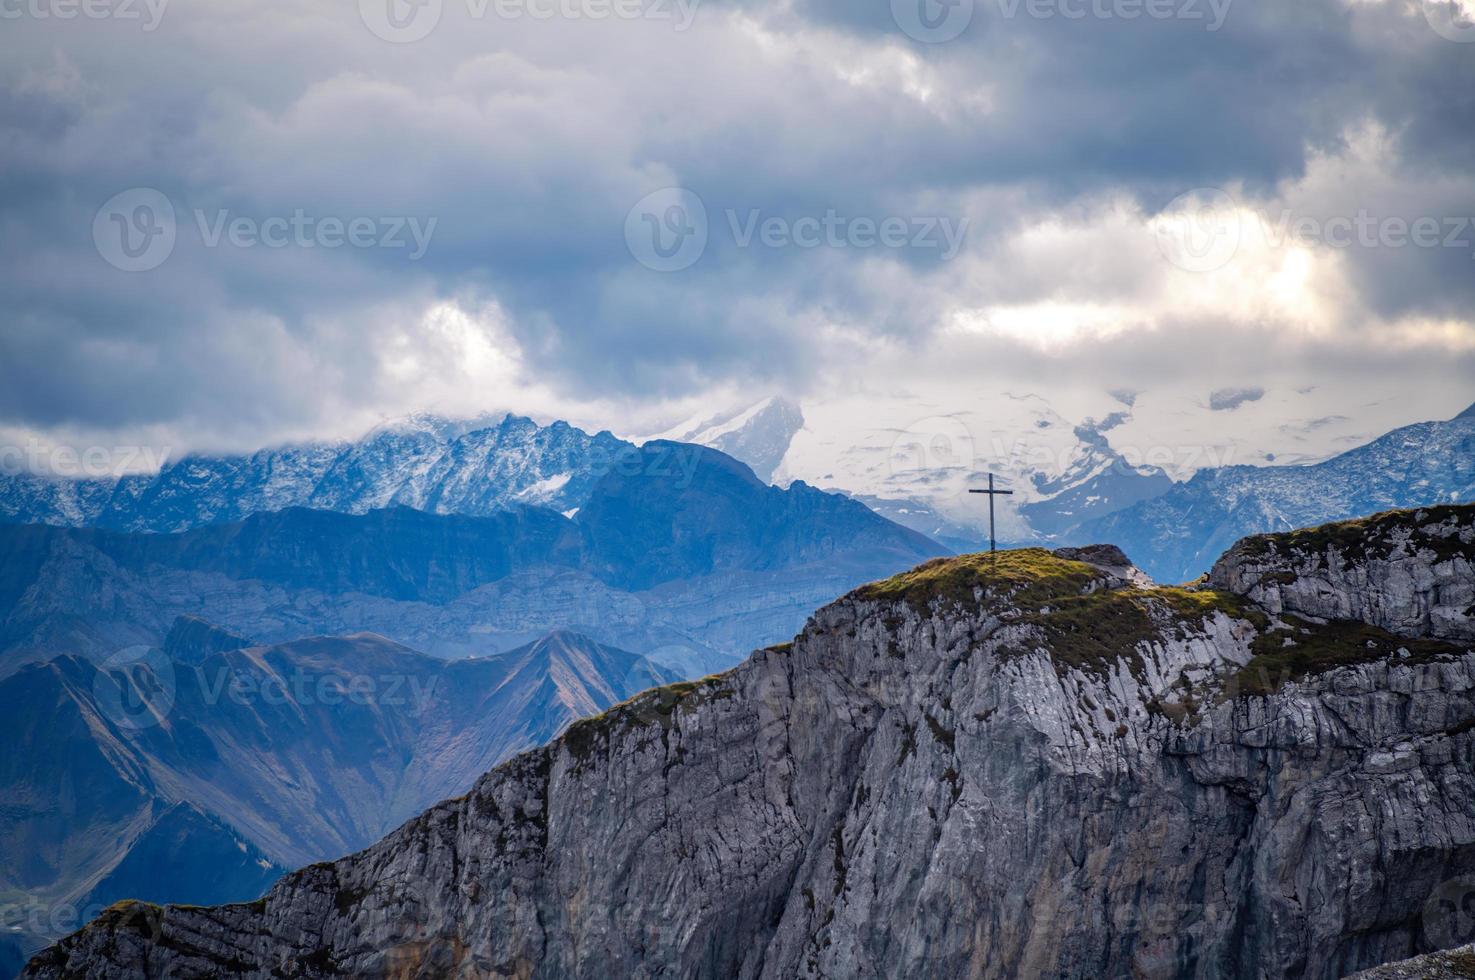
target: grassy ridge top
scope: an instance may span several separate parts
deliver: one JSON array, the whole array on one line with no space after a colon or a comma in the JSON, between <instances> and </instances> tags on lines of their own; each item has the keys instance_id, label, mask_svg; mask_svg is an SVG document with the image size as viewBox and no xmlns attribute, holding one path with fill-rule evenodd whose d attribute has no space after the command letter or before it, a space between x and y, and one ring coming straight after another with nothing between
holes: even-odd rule
<instances>
[{"instance_id":1,"label":"grassy ridge top","mask_svg":"<svg viewBox=\"0 0 1475 980\"><path fill-rule=\"evenodd\" d=\"M870 601L902 600L923 608L939 597L965 604L975 602L975 590L981 588L986 596L1006 598L1016 606L1036 606L1053 599L1079 595L1093 582L1105 577L1100 570L1082 561L1063 558L1043 548L1026 548L934 559L911 570L855 589L851 596Z\"/></svg>"}]
</instances>

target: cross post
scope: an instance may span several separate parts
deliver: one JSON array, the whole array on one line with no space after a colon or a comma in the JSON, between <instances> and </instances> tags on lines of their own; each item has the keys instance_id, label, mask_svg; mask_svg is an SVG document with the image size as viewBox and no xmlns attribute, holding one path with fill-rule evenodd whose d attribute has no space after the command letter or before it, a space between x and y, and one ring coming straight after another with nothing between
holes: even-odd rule
<instances>
[{"instance_id":1,"label":"cross post","mask_svg":"<svg viewBox=\"0 0 1475 980\"><path fill-rule=\"evenodd\" d=\"M994 488L994 477L991 472L988 476L989 484L987 489L969 489L968 493L977 494L987 494L989 503L990 531L990 553L994 555L996 551L995 534L995 515L994 498L998 495L1013 495L1013 490L998 490Z\"/></svg>"}]
</instances>

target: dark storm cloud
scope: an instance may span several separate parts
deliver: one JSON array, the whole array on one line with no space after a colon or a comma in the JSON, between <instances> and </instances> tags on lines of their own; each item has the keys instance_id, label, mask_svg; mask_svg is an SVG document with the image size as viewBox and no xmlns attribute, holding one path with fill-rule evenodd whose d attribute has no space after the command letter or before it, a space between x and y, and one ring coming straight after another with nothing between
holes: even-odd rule
<instances>
[{"instance_id":1,"label":"dark storm cloud","mask_svg":"<svg viewBox=\"0 0 1475 980\"><path fill-rule=\"evenodd\" d=\"M937 329L959 280L961 263L990 256L1041 217L1105 196L1126 196L1151 213L1191 187L1232 186L1251 204L1269 202L1319 154L1337 155L1355 128L1380 124L1400 180L1429 189L1388 206L1454 213L1475 186L1475 46L1439 38L1415 9L1396 4L1310 0L1289 4L1234 2L1216 32L1197 21L1004 17L996 0L981 2L958 40L926 46L901 35L887 5L836 1L783 6L707 3L684 34L666 25L466 21L464 5L449 2L437 32L417 44L391 45L369 34L350 6L241 2L171 7L153 33L108 22L11 21L0 44L0 184L5 230L0 277L0 421L26 426L161 424L189 415L219 427L272 431L381 398L400 381L385 353L429 303L499 304L531 372L568 390L640 397L682 393L725 381L800 384L818 365L842 356L826 328L917 342ZM841 219L969 219L962 257L945 262L937 248L771 247L738 242L729 215L777 219L785 228L832 212ZM304 212L311 219L436 220L427 250L414 260L402 248L211 247L199 215L264 221ZM1470 257L1435 251L1348 250L1369 309L1383 316L1468 310ZM94 212L116 192L155 187L177 210L178 240L167 262L147 272L124 273L101 261L92 241ZM708 245L698 261L680 272L655 272L633 261L624 233L627 212L647 193L674 184L696 191L708 210ZM1071 292L1074 270L1039 266L993 288L1011 302ZM1324 207L1350 211L1381 192L1350 187ZM1143 270L1123 269L1115 282L1134 283Z\"/></svg>"}]
</instances>

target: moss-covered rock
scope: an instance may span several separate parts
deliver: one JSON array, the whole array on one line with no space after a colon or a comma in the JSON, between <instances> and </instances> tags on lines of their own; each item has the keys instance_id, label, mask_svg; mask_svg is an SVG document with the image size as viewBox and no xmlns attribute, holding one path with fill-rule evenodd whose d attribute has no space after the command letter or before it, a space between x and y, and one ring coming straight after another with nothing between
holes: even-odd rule
<instances>
[{"instance_id":1,"label":"moss-covered rock","mask_svg":"<svg viewBox=\"0 0 1475 980\"><path fill-rule=\"evenodd\" d=\"M1403 542L1434 552L1437 560L1471 553L1470 543L1457 534L1430 534L1427 529L1449 529L1475 526L1475 505L1463 504L1385 511L1364 517L1284 532L1255 535L1242 539L1230 553L1253 559L1276 555L1325 555L1329 550L1338 552L1351 561L1384 558Z\"/></svg>"},{"instance_id":2,"label":"moss-covered rock","mask_svg":"<svg viewBox=\"0 0 1475 980\"><path fill-rule=\"evenodd\" d=\"M1265 631L1252 643L1253 659L1229 678L1225 686L1225 696L1265 696L1277 692L1287 684L1337 668L1394 659L1411 664L1425 663L1462 656L1468 651L1464 647L1434 639L1400 637L1376 626L1357 621L1341 620L1318 624L1287 615L1282 625Z\"/></svg>"},{"instance_id":3,"label":"moss-covered rock","mask_svg":"<svg viewBox=\"0 0 1475 980\"><path fill-rule=\"evenodd\" d=\"M852 593L854 597L870 601L903 600L925 614L935 602L971 605L982 599L1020 607L1034 607L1051 600L1080 594L1092 585L1105 579L1104 572L1085 562L1061 557L1043 548L1026 548L990 553L972 554L931 560L907 572L859 588Z\"/></svg>"}]
</instances>

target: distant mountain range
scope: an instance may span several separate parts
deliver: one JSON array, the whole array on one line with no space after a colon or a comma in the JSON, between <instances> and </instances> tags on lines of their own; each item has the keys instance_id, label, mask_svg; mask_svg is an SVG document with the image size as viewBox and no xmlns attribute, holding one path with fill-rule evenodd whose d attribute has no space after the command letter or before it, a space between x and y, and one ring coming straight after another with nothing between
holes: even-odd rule
<instances>
[{"instance_id":1,"label":"distant mountain range","mask_svg":"<svg viewBox=\"0 0 1475 980\"><path fill-rule=\"evenodd\" d=\"M1420 423L1397 429L1367 444L1318 464L1297 466L1235 466L1206 469L1156 497L1066 530L1060 537L1075 542L1107 541L1119 545L1154 579L1164 582L1188 581L1206 572L1216 556L1238 538L1254 533L1280 531L1359 516L1388 509L1475 501L1475 410L1475 405L1449 421Z\"/></svg>"},{"instance_id":2,"label":"distant mountain range","mask_svg":"<svg viewBox=\"0 0 1475 980\"><path fill-rule=\"evenodd\" d=\"M970 500L961 517L957 500L993 466L1016 496L1000 503L1000 542L1111 543L1123 547L1142 568L1159 581L1176 582L1200 576L1227 546L1244 535L1308 526L1392 508L1475 501L1475 405L1449 421L1411 424L1325 461L1310 464L1210 466L1177 483L1156 467L1131 465L1113 446L1108 435L1130 418L1130 404L1101 420L1072 425L1041 398L1026 396L1009 400L1017 440L981 447L960 421L936 418L897 434L891 450L856 458L847 472L832 474L836 485L878 513L962 553L987 547L986 508ZM747 410L725 414L721 424L688 434L694 442L718 437L741 459L747 445L761 445L765 463L779 452L778 429L766 421L779 403L802 421L798 405L771 398ZM803 458L815 448L791 436L777 474L807 470ZM1027 444L1051 449L1034 457L1014 447Z\"/></svg>"},{"instance_id":3,"label":"distant mountain range","mask_svg":"<svg viewBox=\"0 0 1475 980\"><path fill-rule=\"evenodd\" d=\"M686 677L732 665L756 647L788 638L802 624L806 607L945 549L876 515L855 501L797 483L784 490L764 485L748 468L717 451L690 445L653 441L639 448L624 443L607 459L556 452L554 463L530 450L518 467L494 459L478 462L477 471L520 474L502 487L504 501L528 495L515 487L559 484L561 498L548 507L510 503L483 516L433 513L402 506L359 514L297 508L256 512L230 523L198 523L204 515L243 509L232 493L210 484L164 522L191 524L190 529L168 534L34 525L0 525L0 673L65 651L100 657L126 645L160 642L179 615L198 616L260 643L370 630L439 656L486 655L518 646L552 629L569 628L650 656ZM567 426L528 431L524 420L508 419L484 442L538 447L599 444ZM280 498L258 487L240 492L243 499ZM484 440L472 433L453 436L453 444ZM181 475L165 473L157 481L174 486ZM566 471L543 475L576 462L577 480ZM199 464L211 473L227 464Z\"/></svg>"},{"instance_id":4,"label":"distant mountain range","mask_svg":"<svg viewBox=\"0 0 1475 980\"><path fill-rule=\"evenodd\" d=\"M500 656L447 662L370 634L233 649L230 635L199 620L180 621L163 648L101 665L71 655L28 666L0 682L0 740L7 746L0 767L0 899L15 940L28 949L73 928L119 898L199 903L250 900L263 892L286 868L341 856L367 845L424 807L467 790L479 774L522 749L543 744L575 720L673 677L647 659L562 631Z\"/></svg>"},{"instance_id":5,"label":"distant mountain range","mask_svg":"<svg viewBox=\"0 0 1475 980\"><path fill-rule=\"evenodd\" d=\"M404 506L436 513L489 515L522 505L538 505L560 512L581 506L599 479L635 451L634 446L605 432L590 435L561 421L543 427L528 418L508 415L499 420L454 421L433 416L417 416L385 425L354 442L291 446L240 456L186 456L154 474L75 480L25 474L0 475L0 520L164 532L184 530L207 524L236 521L256 513L301 507L359 514L386 507Z\"/></svg>"},{"instance_id":6,"label":"distant mountain range","mask_svg":"<svg viewBox=\"0 0 1475 980\"><path fill-rule=\"evenodd\" d=\"M794 437L804 427L804 417L800 405L785 396L773 395L749 406L685 422L654 438L704 445L721 451L749 465L760 479L770 483L788 451Z\"/></svg>"},{"instance_id":7,"label":"distant mountain range","mask_svg":"<svg viewBox=\"0 0 1475 980\"><path fill-rule=\"evenodd\" d=\"M1156 466L1132 464L1113 448L1106 434L1131 416L1125 408L1102 419L1072 423L1036 395L1005 399L1008 414L988 423L988 432L973 433L959 418L941 416L917 421L910 428L887 434L889 445L872 445L876 433L857 433L860 444L833 446L834 435L806 428L804 412L796 402L774 395L749 406L680 424L662 435L717 448L749 464L759 476L785 485L801 473L817 484L850 495L882 515L961 552L987 547L987 512L965 494L989 468L1007 480L1016 498L1000 502L1000 539L1019 542L1047 539L1087 518L1106 514L1166 491L1174 481Z\"/></svg>"}]
</instances>

